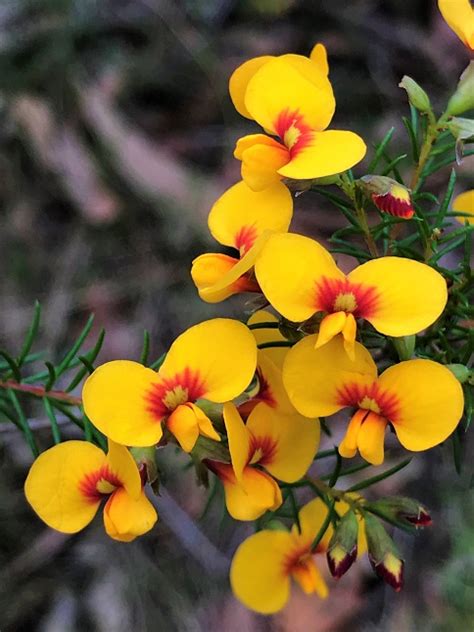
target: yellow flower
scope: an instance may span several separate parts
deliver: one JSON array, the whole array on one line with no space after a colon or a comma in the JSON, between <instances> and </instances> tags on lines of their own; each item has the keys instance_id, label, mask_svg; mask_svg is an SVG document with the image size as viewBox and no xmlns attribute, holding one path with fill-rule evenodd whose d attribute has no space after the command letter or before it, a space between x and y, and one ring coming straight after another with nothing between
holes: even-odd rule
<instances>
[{"instance_id":1,"label":"yellow flower","mask_svg":"<svg viewBox=\"0 0 474 632\"><path fill-rule=\"evenodd\" d=\"M332 87L327 76L328 68L325 48L318 44L312 51L310 58L291 54L276 57L265 56L249 60L239 67L231 77L229 86L231 97L236 108L241 114L256 121L269 135L279 137L279 141L264 134L254 134L243 137L237 143L234 156L242 162L242 177L249 187L257 191L262 190L284 177L294 179L310 179L332 175L346 170L362 160L366 152L366 145L359 136L349 131L326 130L334 114L335 102Z\"/></svg>"},{"instance_id":2,"label":"yellow flower","mask_svg":"<svg viewBox=\"0 0 474 632\"><path fill-rule=\"evenodd\" d=\"M87 442L71 440L57 445L42 453L35 461L30 470L25 483L25 492L27 500L38 515L48 526L64 533L76 533L89 524L97 512L102 500L107 498L103 514L105 530L112 539L128 542L149 531L154 525L157 519L157 514L144 492L139 470L132 456L125 447L109 441L109 450L107 455L99 448Z\"/></svg>"},{"instance_id":3,"label":"yellow flower","mask_svg":"<svg viewBox=\"0 0 474 632\"><path fill-rule=\"evenodd\" d=\"M213 462L208 463L209 468L216 473L223 483L227 508L231 516L238 520L254 520L267 511L277 509L282 503L281 491L274 477L285 482L294 482L304 475L312 462L319 445L320 427L318 419L305 419L296 412L292 415L277 414L264 403L258 404L251 412L245 425L235 405L227 402L224 406L224 420L226 428L232 464ZM257 469L257 465L265 470Z\"/></svg>"},{"instance_id":4,"label":"yellow flower","mask_svg":"<svg viewBox=\"0 0 474 632\"><path fill-rule=\"evenodd\" d=\"M474 10L470 0L438 0L438 6L443 17L449 26L469 49L474 51Z\"/></svg>"},{"instance_id":5,"label":"yellow flower","mask_svg":"<svg viewBox=\"0 0 474 632\"><path fill-rule=\"evenodd\" d=\"M457 212L468 213L472 216L470 217L462 216L458 216L456 219L462 223L466 222L466 221L470 224L474 224L474 189L463 192L458 195L454 200L452 204L453 211Z\"/></svg>"},{"instance_id":6,"label":"yellow flower","mask_svg":"<svg viewBox=\"0 0 474 632\"><path fill-rule=\"evenodd\" d=\"M356 318L365 318L382 334L398 337L417 333L430 325L440 316L447 302L446 282L441 275L426 264L400 257L381 257L360 265L347 275L340 270L327 250L315 241L303 236L289 233L271 236L256 261L255 270L257 279L264 294L273 307L289 320L297 322L304 321L319 312L325 313L316 342L316 347L320 347L342 332L347 353L353 355L356 327Z\"/></svg>"},{"instance_id":7,"label":"yellow flower","mask_svg":"<svg viewBox=\"0 0 474 632\"><path fill-rule=\"evenodd\" d=\"M233 558L230 575L231 584L234 594L246 607L263 614L272 614L282 609L286 604L290 596L291 580L296 581L306 594L316 593L321 599L328 596L328 588L322 575L315 562L315 555L322 553L326 550L333 533L333 527L329 525L316 550L312 552L311 545L326 519L328 510L325 504L318 498L305 505L299 512L300 534L297 525L293 525L291 532L286 531L264 530L252 535L239 546ZM360 554L366 551L366 545L364 530L359 528L359 537L358 548ZM337 502L335 508L340 515L345 513L349 507L345 502Z\"/></svg>"},{"instance_id":8,"label":"yellow flower","mask_svg":"<svg viewBox=\"0 0 474 632\"><path fill-rule=\"evenodd\" d=\"M289 351L283 370L284 383L292 403L301 414L308 416L324 416L331 415L346 407L351 407L356 409L339 449L341 455L348 458L353 457L358 450L363 458L374 465L380 465L384 459L384 438L387 425L391 423L401 444L409 451L422 451L438 445L454 431L462 415L464 402L462 387L451 372L444 366L431 360L419 359L405 361L388 368L378 378L376 366L369 353L361 344L355 343L353 361L346 354L340 337L335 338L323 347L315 349L315 335L302 339Z\"/></svg>"},{"instance_id":9,"label":"yellow flower","mask_svg":"<svg viewBox=\"0 0 474 632\"><path fill-rule=\"evenodd\" d=\"M256 366L256 342L249 329L242 323L229 319L214 319L193 326L175 340L158 372L132 361L120 360L107 363L95 370L85 383L83 391L83 400L85 412L97 428L108 437L124 445L143 446L155 445L161 438L163 422L185 451L191 451L200 433L219 442L220 438L209 419L195 402L200 398L219 403L235 398L243 392L252 379Z\"/></svg>"},{"instance_id":10,"label":"yellow flower","mask_svg":"<svg viewBox=\"0 0 474 632\"><path fill-rule=\"evenodd\" d=\"M202 299L211 303L219 302L236 293L245 292L259 292L260 288L251 272L256 257L267 236L272 232L287 232L293 212L293 202L290 192L280 181L262 192L254 192L242 181L228 189L216 202L209 213L208 223L211 234L222 245L234 248L239 251L239 258L219 253L207 253L196 258L192 263L191 275Z\"/></svg>"}]
</instances>

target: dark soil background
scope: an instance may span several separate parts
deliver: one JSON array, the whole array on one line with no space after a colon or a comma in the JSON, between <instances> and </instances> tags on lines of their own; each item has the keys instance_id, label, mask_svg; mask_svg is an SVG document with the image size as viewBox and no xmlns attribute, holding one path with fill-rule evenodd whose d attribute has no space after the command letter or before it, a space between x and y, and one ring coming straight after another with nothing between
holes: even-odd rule
<instances>
[{"instance_id":1,"label":"dark soil background","mask_svg":"<svg viewBox=\"0 0 474 632\"><path fill-rule=\"evenodd\" d=\"M215 247L206 227L206 216L214 199L239 178L239 163L232 158L234 139L256 128L234 111L226 90L230 72L248 57L292 51L307 55L316 41L322 41L328 50L338 109L332 126L357 131L370 147L395 125L395 148L408 148L400 115L407 115L406 94L396 86L405 73L422 83L436 105L445 103L468 59L465 49L441 18L434 0L240 0L0 0L0 346L17 353L37 298L44 304L44 322L38 347L57 358L94 311L96 332L103 326L108 332L100 360L139 357L144 327L151 332L153 357L158 357L185 327L218 314L242 317L246 298L238 297L215 307L200 302L188 274L194 256ZM450 442L413 461L407 469L378 487L378 493L409 493L426 503L432 511L434 527L416 537L397 537L406 562L406 589L398 595L375 579L364 559L340 581L325 603L296 591L284 612L270 619L247 612L229 593L227 565L238 543L252 530L248 525L234 523L216 506L201 520L207 492L196 485L186 457L166 447L160 462L165 491L157 501L161 520L151 534L127 546L107 539L99 518L85 532L71 538L49 530L31 513L23 497L22 485L31 457L14 428L0 418L0 632L107 632L138 631L221 632L424 631L474 631L474 513L472 501L472 460L465 458L465 472L456 475ZM294 230L324 239L342 222L337 210L316 194L305 194L296 199ZM50 447L52 439L43 412L29 410L43 448ZM467 187L474 167L470 158L460 168L460 190ZM432 181L434 192L446 185L446 170ZM63 436L74 436L74 430L64 425ZM409 159L399 165L402 171L410 169Z\"/></svg>"}]
</instances>

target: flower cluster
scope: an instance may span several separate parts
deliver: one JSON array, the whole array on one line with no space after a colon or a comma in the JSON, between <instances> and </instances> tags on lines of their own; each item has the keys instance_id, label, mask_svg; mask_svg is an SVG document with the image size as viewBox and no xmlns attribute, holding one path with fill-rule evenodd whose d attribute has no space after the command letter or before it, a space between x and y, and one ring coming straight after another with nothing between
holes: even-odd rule
<instances>
[{"instance_id":1,"label":"flower cluster","mask_svg":"<svg viewBox=\"0 0 474 632\"><path fill-rule=\"evenodd\" d=\"M151 476L132 448L150 448L154 460L159 447L176 444L222 483L228 512L237 521L257 521L257 532L240 545L233 560L230 578L234 593L246 606L262 613L275 613L287 603L292 579L306 592L326 598L329 588L314 558L325 553L331 573L338 578L366 551L377 573L398 591L402 584L403 562L379 518L401 526L428 526L431 521L427 510L413 499L395 497L371 501L353 491L335 489L342 461L358 454L375 467L384 463L384 441L390 428L406 451L419 452L438 446L453 433L463 414L464 394L457 370L441 361L416 352L417 336L422 339L446 312L449 297L447 279L427 257L391 255L389 240L397 237L380 232L388 245L380 257L362 205L368 200L382 213L383 231L401 222L420 222L410 189L389 177L369 174L355 180L350 169L364 158L367 146L355 132L328 129L336 107L325 47L317 43L309 57L292 54L251 58L231 75L229 90L236 111L264 129L237 140L234 156L241 162L242 178L216 201L209 214L208 227L215 240L236 253L205 253L195 259L190 273L202 300L213 303L247 292L259 295L265 308L251 314L246 324L222 317L192 326L174 341L161 363L153 368L131 360L116 360L97 367L83 384L82 401L86 417L108 440L108 454L87 441L66 441L47 450L33 463L24 487L27 499L40 518L52 528L68 533L78 532L92 520L104 498L104 528L113 539L129 541L151 529L158 517L144 490ZM370 254L346 274L322 242L290 231L294 190L307 190L328 178L346 194L357 214L353 223L364 237ZM334 476L325 484L316 462L322 428L330 426L343 437L333 455L338 459ZM472 37L467 26L467 2L439 2L442 13L459 36L472 48ZM460 195L453 204L454 213L472 224L473 191ZM293 526L286 525L282 507L292 506ZM404 81L410 99L416 98L414 82ZM379 352L374 355L366 342L375 337ZM298 498L299 489L314 496ZM349 409L333 421L330 416ZM308 501L298 510L297 500ZM392 353L380 353L390 345Z\"/></svg>"}]
</instances>

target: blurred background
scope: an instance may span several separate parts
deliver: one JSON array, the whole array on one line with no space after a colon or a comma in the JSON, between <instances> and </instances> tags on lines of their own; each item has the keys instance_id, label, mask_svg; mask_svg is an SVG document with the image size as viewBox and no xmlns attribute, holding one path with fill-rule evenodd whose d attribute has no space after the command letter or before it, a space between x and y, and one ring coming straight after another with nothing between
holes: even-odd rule
<instances>
[{"instance_id":1,"label":"blurred background","mask_svg":"<svg viewBox=\"0 0 474 632\"><path fill-rule=\"evenodd\" d=\"M338 109L331 127L356 130L370 147L395 125L395 148L407 149L401 116L407 114L406 94L396 86L406 72L422 84L436 105L445 103L468 59L466 51L440 17L434 0L328 0L0 0L0 346L16 354L31 318L34 299L42 301L45 316L38 348L57 358L94 311L94 333L104 326L108 333L99 360L139 357L144 327L151 332L153 359L159 356L182 329L217 314L240 317L252 307L241 296L214 307L200 302L188 274L193 257L215 248L206 226L207 213L218 195L239 179L240 164L231 157L235 139L256 129L234 111L227 92L228 75L245 59L262 54L308 53L317 40L327 46ZM397 595L374 577L364 559L334 587L326 603L296 591L285 611L274 617L260 617L245 610L231 595L227 578L229 559L252 527L233 523L216 502L204 513L208 493L197 485L187 459L168 447L159 453L164 489L157 501L161 520L151 534L129 545L112 542L103 533L100 515L88 530L71 538L46 529L28 508L21 489L31 457L12 425L0 419L0 631L59 632L183 631L314 632L345 630L409 630L474 631L474 511L472 501L472 463L459 476L455 471L449 443L414 461L402 473L378 486L377 493L411 493L430 507L435 525L417 537L397 536L406 561L406 589ZM341 222L336 210L314 193L296 198L294 230L325 240ZM52 445L50 429L34 408L30 410L42 448ZM469 158L461 166L459 191L466 187L474 165ZM434 191L446 184L445 170L432 181ZM73 429L65 426L63 436L75 437Z\"/></svg>"}]
</instances>

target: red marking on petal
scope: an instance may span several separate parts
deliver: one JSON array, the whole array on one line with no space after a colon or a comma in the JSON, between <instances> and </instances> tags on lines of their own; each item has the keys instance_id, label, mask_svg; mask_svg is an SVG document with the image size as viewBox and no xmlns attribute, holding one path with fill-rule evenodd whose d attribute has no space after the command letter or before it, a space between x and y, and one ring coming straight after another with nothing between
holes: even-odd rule
<instances>
[{"instance_id":1,"label":"red marking on petal","mask_svg":"<svg viewBox=\"0 0 474 632\"><path fill-rule=\"evenodd\" d=\"M148 406L147 410L156 417L157 421L161 421L167 415L177 408L178 405L190 402L194 402L205 394L206 390L206 386L205 381L198 371L186 367L184 370L169 378L161 378L160 382L153 385L145 396Z\"/></svg>"},{"instance_id":2,"label":"red marking on petal","mask_svg":"<svg viewBox=\"0 0 474 632\"><path fill-rule=\"evenodd\" d=\"M379 302L379 294L377 288L359 283L353 283L348 279L334 279L323 277L316 283L315 302L316 310L331 313L338 311L345 311L352 314L357 318L368 318L376 312ZM346 296L352 294L354 301L354 309L349 309L336 305L341 296Z\"/></svg>"},{"instance_id":3,"label":"red marking on petal","mask_svg":"<svg viewBox=\"0 0 474 632\"><path fill-rule=\"evenodd\" d=\"M258 236L258 232L255 225L246 225L241 227L235 236L234 241L235 248L239 250L241 258L253 245Z\"/></svg>"},{"instance_id":4,"label":"red marking on petal","mask_svg":"<svg viewBox=\"0 0 474 632\"><path fill-rule=\"evenodd\" d=\"M414 214L414 210L410 200L405 200L397 197L388 192L389 193L378 195L376 194L372 194L372 199L377 208L381 211L389 214L393 216L408 219L412 218Z\"/></svg>"},{"instance_id":5,"label":"red marking on petal","mask_svg":"<svg viewBox=\"0 0 474 632\"><path fill-rule=\"evenodd\" d=\"M237 484L237 480L231 464L216 461L208 459L204 459L203 462L208 468L211 471L222 481L232 484Z\"/></svg>"},{"instance_id":6,"label":"red marking on petal","mask_svg":"<svg viewBox=\"0 0 474 632\"><path fill-rule=\"evenodd\" d=\"M110 484L117 488L123 486L122 482L110 469L108 465L104 465L98 470L86 474L79 484L79 490L90 502L94 503L109 495L110 494L101 492L96 488L99 481L104 480Z\"/></svg>"},{"instance_id":7,"label":"red marking on petal","mask_svg":"<svg viewBox=\"0 0 474 632\"><path fill-rule=\"evenodd\" d=\"M312 140L314 135L314 131L305 121L303 116L296 110L291 111L286 109L279 114L274 126L279 137L284 143L289 152L290 160L303 150Z\"/></svg>"},{"instance_id":8,"label":"red marking on petal","mask_svg":"<svg viewBox=\"0 0 474 632\"><path fill-rule=\"evenodd\" d=\"M259 465L264 466L272 463L277 451L278 445L275 439L269 436L257 437L252 436L250 441L248 463L250 463L257 452L261 452L258 459L254 464L258 463Z\"/></svg>"},{"instance_id":9,"label":"red marking on petal","mask_svg":"<svg viewBox=\"0 0 474 632\"><path fill-rule=\"evenodd\" d=\"M366 398L373 400L381 411L377 414L390 421L396 421L400 405L398 397L395 393L388 391L383 391L376 381L369 385L364 385L356 383L351 383L345 384L338 390L337 395L339 404L346 407L354 407L361 408L361 402Z\"/></svg>"}]
</instances>

